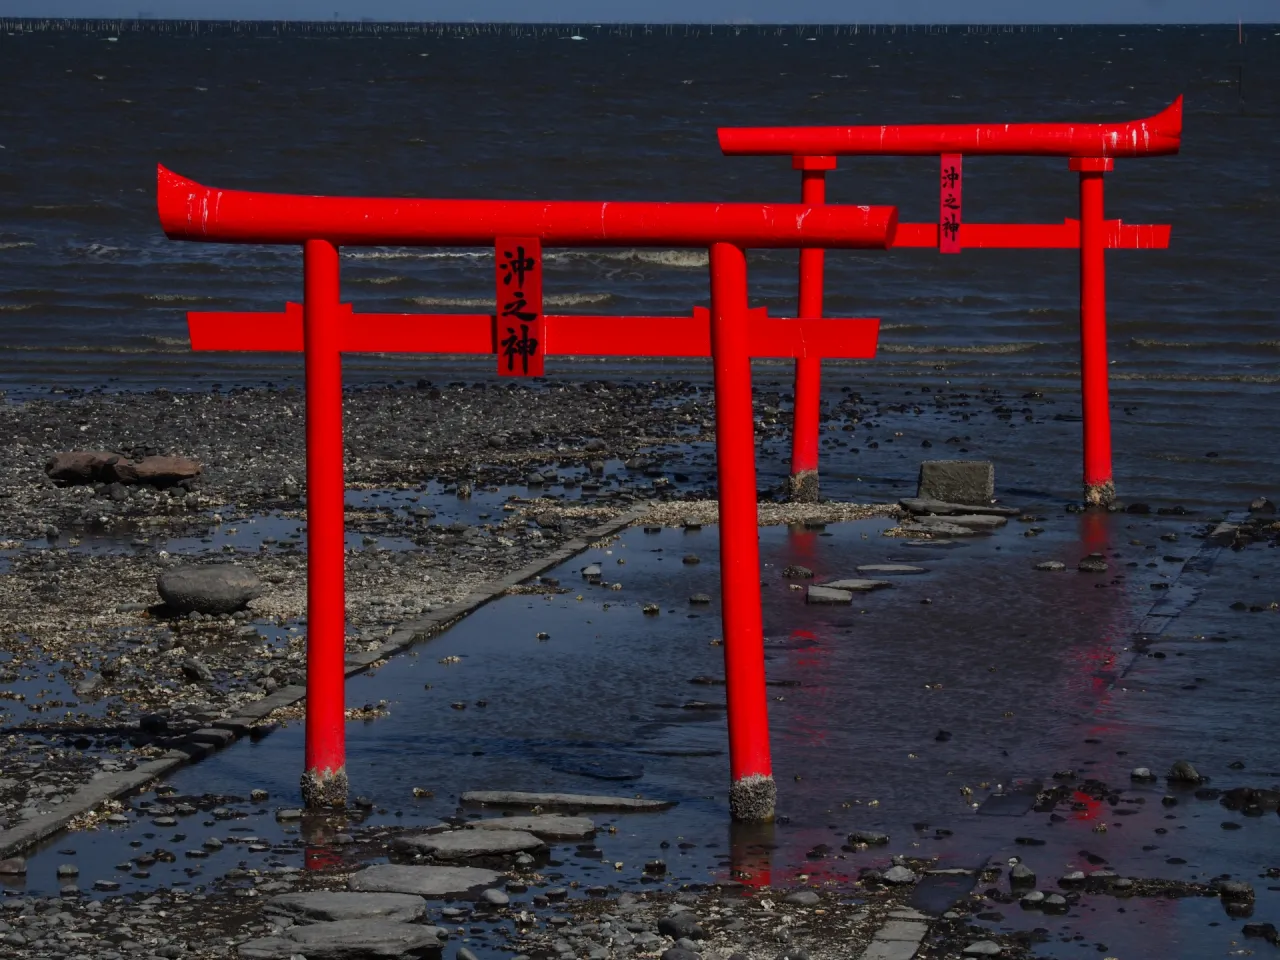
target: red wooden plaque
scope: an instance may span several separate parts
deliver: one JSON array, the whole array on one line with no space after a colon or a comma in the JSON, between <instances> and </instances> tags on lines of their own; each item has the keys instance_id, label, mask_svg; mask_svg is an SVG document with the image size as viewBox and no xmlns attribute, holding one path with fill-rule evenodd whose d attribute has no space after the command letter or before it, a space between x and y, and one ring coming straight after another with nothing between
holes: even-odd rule
<instances>
[{"instance_id":1,"label":"red wooden plaque","mask_svg":"<svg viewBox=\"0 0 1280 960\"><path fill-rule=\"evenodd\" d=\"M535 237L498 237L495 242L496 276L496 304L498 372L502 376L543 376L546 349L542 285L543 260L540 240Z\"/></svg>"},{"instance_id":2,"label":"red wooden plaque","mask_svg":"<svg viewBox=\"0 0 1280 960\"><path fill-rule=\"evenodd\" d=\"M960 253L961 249L960 237L962 194L962 154L941 154L939 252L946 254Z\"/></svg>"}]
</instances>

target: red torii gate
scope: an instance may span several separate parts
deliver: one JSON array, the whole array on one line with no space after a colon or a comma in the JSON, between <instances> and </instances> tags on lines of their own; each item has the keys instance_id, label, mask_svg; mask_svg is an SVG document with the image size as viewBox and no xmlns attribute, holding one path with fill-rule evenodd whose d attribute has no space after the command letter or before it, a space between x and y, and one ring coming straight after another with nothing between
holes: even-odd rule
<instances>
[{"instance_id":1,"label":"red torii gate","mask_svg":"<svg viewBox=\"0 0 1280 960\"><path fill-rule=\"evenodd\" d=\"M1105 249L1166 249L1172 228L1166 225L1131 225L1104 219L1103 174L1114 169L1114 159L1173 154L1179 151L1182 128L1182 96L1169 107L1150 118L1122 123L1052 123L720 128L718 139L724 155L791 155L793 168L802 171L802 202L821 205L825 200L825 173L836 168L837 156L941 156L940 214L938 223L901 223L891 247L937 247L943 253L958 253L965 248L1059 248L1080 250L1081 360L1085 501L1094 506L1114 502L1106 338ZM962 222L962 156L967 155L1066 156L1071 170L1080 173L1079 219L1056 224L984 224ZM821 360L799 357L795 365L791 492L796 499L817 498ZM800 253L799 317L822 316L824 251L807 248Z\"/></svg>"},{"instance_id":2,"label":"red torii gate","mask_svg":"<svg viewBox=\"0 0 1280 960\"><path fill-rule=\"evenodd\" d=\"M722 578L722 600L731 776L730 809L736 820L772 820L776 796L770 758L761 610L754 428L750 361L752 357L874 357L877 319L768 319L765 310L748 308L746 248L885 248L892 242L898 218L894 207L687 203L635 203L445 200L297 196L213 189L159 167L158 204L161 225L172 240L300 245L304 254L304 303L287 305L283 313L188 313L193 350L301 351L305 353L308 576L306 757L301 790L308 806L342 805L346 798L344 711L345 613L341 353L362 351L496 355L499 375L540 375L545 355L709 356L713 359ZM691 317L546 316L542 309L542 244L575 247L634 246L707 247L710 255L710 309L695 308ZM496 250L495 313L474 315L358 314L340 300L338 247L346 245L491 246Z\"/></svg>"}]
</instances>

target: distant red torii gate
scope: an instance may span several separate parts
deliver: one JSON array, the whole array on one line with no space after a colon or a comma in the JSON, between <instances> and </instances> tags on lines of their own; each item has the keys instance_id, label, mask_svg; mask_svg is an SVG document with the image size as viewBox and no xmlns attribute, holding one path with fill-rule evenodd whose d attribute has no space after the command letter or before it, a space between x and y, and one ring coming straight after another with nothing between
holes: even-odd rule
<instances>
[{"instance_id":1,"label":"distant red torii gate","mask_svg":"<svg viewBox=\"0 0 1280 960\"><path fill-rule=\"evenodd\" d=\"M1105 249L1167 249L1172 229L1166 225L1130 225L1104 219L1103 174L1114 169L1114 159L1177 154L1182 134L1182 97L1153 117L1124 123L1049 123L720 128L718 139L724 155L791 155L794 168L802 171L802 203L819 204L825 202L825 173L836 167L837 156L941 156L940 218L937 223L900 223L891 247L938 247L941 253L958 253L965 248L1053 248L1080 249L1081 363L1084 498L1089 505L1105 505L1114 501L1106 337ZM962 156L972 155L1065 156L1080 178L1080 218L1057 224L964 224L961 214ZM795 370L791 488L793 498L817 498L821 360L810 357L797 359ZM800 256L798 313L803 319L822 316L824 251L804 248Z\"/></svg>"},{"instance_id":2,"label":"distant red torii gate","mask_svg":"<svg viewBox=\"0 0 1280 960\"><path fill-rule=\"evenodd\" d=\"M158 168L158 212L167 237L191 241L301 245L304 253L304 304L288 304L283 313L188 313L192 347L197 350L301 351L305 353L308 573L306 753L302 795L310 807L345 803L346 796L344 709L345 617L341 353L363 351L497 355L499 375L540 375L545 355L711 356L714 372L724 642L731 774L730 809L736 820L771 820L776 796L770 757L762 630L754 431L750 359L754 357L874 357L877 319L769 319L764 310L748 308L746 247L884 248L891 244L898 221L894 207L687 203L632 203L441 200L296 196L213 189ZM542 309L542 245L707 247L710 255L710 309L695 308L691 317L545 316ZM338 248L343 245L495 246L495 314L461 315L357 314L340 301Z\"/></svg>"}]
</instances>

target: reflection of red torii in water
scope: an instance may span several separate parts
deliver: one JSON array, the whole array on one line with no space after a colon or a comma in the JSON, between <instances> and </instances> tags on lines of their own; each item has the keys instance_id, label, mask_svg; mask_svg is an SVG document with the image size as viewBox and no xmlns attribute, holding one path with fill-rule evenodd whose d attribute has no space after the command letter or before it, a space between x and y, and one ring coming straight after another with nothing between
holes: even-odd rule
<instances>
[{"instance_id":1,"label":"reflection of red torii in water","mask_svg":"<svg viewBox=\"0 0 1280 960\"><path fill-rule=\"evenodd\" d=\"M856 358L874 357L877 320L776 320L748 307L746 248L887 247L897 223L896 208L876 207L698 203L632 203L442 200L299 196L213 189L158 169L158 206L167 236L191 241L296 245L303 249L304 303L274 314L236 313L188 314L193 349L305 352L308 549L307 697L304 797L310 806L346 802L344 716L345 630L341 353L364 351L496 355L500 375L540 375L546 355L711 356L714 370L722 591L731 777L730 808L737 819L772 820L775 798L769 744L762 629L750 358L818 356ZM543 244L572 247L705 247L710 259L710 310L695 309L692 317L555 317L543 313L541 253ZM358 314L340 300L338 248L344 245L488 246L495 250L495 312L475 315Z\"/></svg>"},{"instance_id":2,"label":"reflection of red torii in water","mask_svg":"<svg viewBox=\"0 0 1280 960\"><path fill-rule=\"evenodd\" d=\"M825 201L825 173L835 168L837 156L940 156L941 164L938 222L900 224L892 247L936 247L943 253L957 253L966 248L1076 248L1080 249L1081 367L1084 432L1084 491L1088 503L1105 504L1115 499L1112 475L1106 339L1105 250L1168 248L1171 227L1134 225L1104 219L1103 174L1114 169L1114 159L1175 154L1180 148L1182 127L1182 98L1150 118L1120 123L1043 123L721 128L719 142L725 155L791 155L794 168L802 171L802 202L819 205ZM986 224L962 222L963 155L1059 156L1069 158L1069 168L1080 174L1079 219L1056 224ZM821 361L815 357L796 359L791 481L793 496L812 500L817 494ZM810 248L800 252L799 316L822 316L824 251Z\"/></svg>"}]
</instances>

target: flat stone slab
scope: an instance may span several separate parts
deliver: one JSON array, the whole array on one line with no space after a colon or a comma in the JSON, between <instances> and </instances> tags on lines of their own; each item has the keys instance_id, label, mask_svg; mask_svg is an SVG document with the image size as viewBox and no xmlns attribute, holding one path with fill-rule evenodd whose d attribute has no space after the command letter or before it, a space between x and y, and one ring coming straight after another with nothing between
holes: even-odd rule
<instances>
[{"instance_id":1,"label":"flat stone slab","mask_svg":"<svg viewBox=\"0 0 1280 960\"><path fill-rule=\"evenodd\" d=\"M914 498L903 498L899 502L902 507L912 513L941 515L958 514L986 514L1010 517L1019 515L1021 511L1016 508L991 505L961 504L928 498L916 497Z\"/></svg>"},{"instance_id":2,"label":"flat stone slab","mask_svg":"<svg viewBox=\"0 0 1280 960\"><path fill-rule=\"evenodd\" d=\"M875 933L874 938L878 940L889 941L900 941L917 943L922 940L928 929L927 923L913 920L899 919L890 919Z\"/></svg>"},{"instance_id":3,"label":"flat stone slab","mask_svg":"<svg viewBox=\"0 0 1280 960\"><path fill-rule=\"evenodd\" d=\"M810 586L806 592L806 602L812 604L851 604L853 595L850 591L838 589L827 586Z\"/></svg>"},{"instance_id":4,"label":"flat stone slab","mask_svg":"<svg viewBox=\"0 0 1280 960\"><path fill-rule=\"evenodd\" d=\"M426 855L440 861L461 860L484 856L502 856L543 849L545 845L542 840L532 834L511 830L458 830L442 833L430 833L399 838L394 845L399 849Z\"/></svg>"},{"instance_id":5,"label":"flat stone slab","mask_svg":"<svg viewBox=\"0 0 1280 960\"><path fill-rule=\"evenodd\" d=\"M823 588L852 592L867 592L892 587L890 582L883 580L863 578L851 578L831 581L822 585Z\"/></svg>"},{"instance_id":6,"label":"flat stone slab","mask_svg":"<svg viewBox=\"0 0 1280 960\"><path fill-rule=\"evenodd\" d=\"M858 566L856 569L859 575L872 577L879 576L899 576L923 574L928 571L924 568L903 564L872 564Z\"/></svg>"},{"instance_id":7,"label":"flat stone slab","mask_svg":"<svg viewBox=\"0 0 1280 960\"><path fill-rule=\"evenodd\" d=\"M984 514L963 514L944 517L921 516L915 518L915 523L926 526L948 524L979 530L992 529L1006 525L1008 521L1007 517Z\"/></svg>"},{"instance_id":8,"label":"flat stone slab","mask_svg":"<svg viewBox=\"0 0 1280 960\"><path fill-rule=\"evenodd\" d=\"M928 534L932 536L973 536L979 532L972 527L949 524L941 517L918 517L913 524L902 524L902 528L912 534ZM926 523L918 521L931 521Z\"/></svg>"},{"instance_id":9,"label":"flat stone slab","mask_svg":"<svg viewBox=\"0 0 1280 960\"><path fill-rule=\"evenodd\" d=\"M358 919L313 924L289 928L278 936L249 941L240 945L238 952L242 960L286 960L299 954L310 960L368 960L372 958L422 958L439 956L446 932L437 927L379 919Z\"/></svg>"},{"instance_id":10,"label":"flat stone slab","mask_svg":"<svg viewBox=\"0 0 1280 960\"><path fill-rule=\"evenodd\" d=\"M447 866L379 864L368 867L354 874L347 883L350 891L361 892L401 893L430 898L437 898L467 895L498 884L501 875L491 870L467 867Z\"/></svg>"},{"instance_id":11,"label":"flat stone slab","mask_svg":"<svg viewBox=\"0 0 1280 960\"><path fill-rule=\"evenodd\" d=\"M468 829L491 831L515 831L530 834L542 840L578 840L587 838L595 832L596 828L594 822L588 818L553 815L535 815L492 818L467 823Z\"/></svg>"},{"instance_id":12,"label":"flat stone slab","mask_svg":"<svg viewBox=\"0 0 1280 960\"><path fill-rule=\"evenodd\" d=\"M507 791L471 791L463 794L460 799L463 804L531 808L535 807L585 810L612 811L655 811L669 809L677 804L673 801L608 796Z\"/></svg>"},{"instance_id":13,"label":"flat stone slab","mask_svg":"<svg viewBox=\"0 0 1280 960\"><path fill-rule=\"evenodd\" d=\"M421 896L397 893L363 893L340 891L291 892L271 898L264 906L264 913L283 915L299 923L327 922L366 919L380 919L408 923L422 919L426 912L426 902Z\"/></svg>"}]
</instances>

